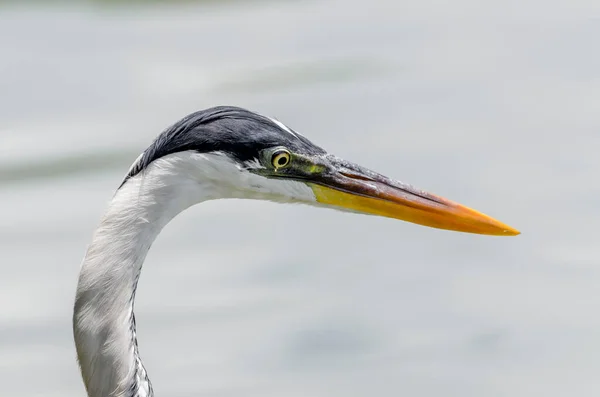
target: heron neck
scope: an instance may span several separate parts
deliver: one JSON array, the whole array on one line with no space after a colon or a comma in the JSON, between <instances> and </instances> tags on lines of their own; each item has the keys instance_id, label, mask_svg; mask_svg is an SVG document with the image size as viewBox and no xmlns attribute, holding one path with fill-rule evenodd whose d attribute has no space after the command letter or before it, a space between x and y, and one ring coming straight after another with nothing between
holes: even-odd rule
<instances>
[{"instance_id":1,"label":"heron neck","mask_svg":"<svg viewBox=\"0 0 600 397\"><path fill-rule=\"evenodd\" d=\"M152 388L138 354L134 313L133 313L135 293L143 262L153 242L164 226L174 217L192 204L203 201L201 185L168 179L174 174L157 173L128 180L115 194L89 246L81 268L77 290L73 319L74 335L80 369L89 397L122 397L153 396Z\"/></svg>"},{"instance_id":2,"label":"heron neck","mask_svg":"<svg viewBox=\"0 0 600 397\"><path fill-rule=\"evenodd\" d=\"M82 375L89 397L152 397L152 388L138 354L135 323L133 311L136 287L145 258L152 244L164 226L178 214L190 206L207 200L225 198L249 198L285 202L314 202L314 194L311 188L302 183L292 181L276 182L241 170L238 163L222 153L199 154L192 150L168 155L154 161L141 173L127 180L116 192L89 246L81 268L76 296L73 319L74 337Z\"/></svg>"}]
</instances>

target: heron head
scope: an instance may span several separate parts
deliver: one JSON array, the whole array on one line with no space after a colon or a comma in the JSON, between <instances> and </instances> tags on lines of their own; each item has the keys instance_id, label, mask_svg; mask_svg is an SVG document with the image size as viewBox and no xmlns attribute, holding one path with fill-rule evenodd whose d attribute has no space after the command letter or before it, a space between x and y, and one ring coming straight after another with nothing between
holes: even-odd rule
<instances>
[{"instance_id":1,"label":"heron head","mask_svg":"<svg viewBox=\"0 0 600 397\"><path fill-rule=\"evenodd\" d=\"M254 198L285 202L296 202L346 211L398 219L430 227L479 234L507 236L519 235L519 231L484 214L452 201L416 188L330 154L301 135L278 121L240 108L223 106L196 112L179 121L161 134L132 167L126 179L136 176L157 159L182 152L191 153L191 160L201 164L195 172L201 173L203 181L209 179L229 192L221 196Z\"/></svg>"}]
</instances>

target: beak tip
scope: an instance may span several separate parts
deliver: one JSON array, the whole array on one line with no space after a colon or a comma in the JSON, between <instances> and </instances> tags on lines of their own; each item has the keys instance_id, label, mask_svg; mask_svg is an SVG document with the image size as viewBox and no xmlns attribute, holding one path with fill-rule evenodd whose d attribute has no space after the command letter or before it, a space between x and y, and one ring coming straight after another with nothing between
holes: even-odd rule
<instances>
[{"instance_id":1,"label":"beak tip","mask_svg":"<svg viewBox=\"0 0 600 397\"><path fill-rule=\"evenodd\" d=\"M504 235L509 236L516 236L521 234L522 233L518 230L513 228L509 228L505 230L504 231Z\"/></svg>"},{"instance_id":2,"label":"beak tip","mask_svg":"<svg viewBox=\"0 0 600 397\"><path fill-rule=\"evenodd\" d=\"M503 223L493 220L494 221L490 224L492 225L492 229L488 229L490 233L489 234L495 235L498 236L516 236L521 234L522 233L518 230Z\"/></svg>"}]
</instances>

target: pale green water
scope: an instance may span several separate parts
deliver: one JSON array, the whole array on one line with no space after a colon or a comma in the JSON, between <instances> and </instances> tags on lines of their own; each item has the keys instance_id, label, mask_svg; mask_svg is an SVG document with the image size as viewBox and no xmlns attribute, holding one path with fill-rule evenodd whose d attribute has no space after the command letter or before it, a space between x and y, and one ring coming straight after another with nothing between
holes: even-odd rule
<instances>
[{"instance_id":1,"label":"pale green water","mask_svg":"<svg viewBox=\"0 0 600 397\"><path fill-rule=\"evenodd\" d=\"M167 227L149 254L136 303L141 352L158 396L487 396L588 396L600 393L600 246L597 242L600 223L600 52L595 50L600 32L598 2L452 2L338 1L162 5L146 8L47 6L0 8L0 396L84 396L72 342L70 316L79 263L104 207L138 153L166 126L193 110L220 104L239 105L277 117L333 153L489 213L524 232L518 238L496 238L448 233L390 220L257 202L214 202L192 208ZM283 234L276 224L290 225Z\"/></svg>"}]
</instances>

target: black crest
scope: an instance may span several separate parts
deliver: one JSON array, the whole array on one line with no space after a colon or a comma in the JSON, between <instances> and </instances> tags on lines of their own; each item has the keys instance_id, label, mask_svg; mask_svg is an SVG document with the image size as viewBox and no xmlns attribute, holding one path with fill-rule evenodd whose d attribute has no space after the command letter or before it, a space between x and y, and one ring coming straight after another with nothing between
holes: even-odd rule
<instances>
[{"instance_id":1,"label":"black crest","mask_svg":"<svg viewBox=\"0 0 600 397\"><path fill-rule=\"evenodd\" d=\"M123 182L136 175L145 169L155 160L170 154L185 151L196 151L202 153L217 151L224 152L241 162L257 158L260 151L267 148L277 146L284 146L298 153L311 154L324 154L325 151L297 133L287 131L269 118L239 107L227 106L219 106L195 112L183 118L161 133L145 151L137 163L133 166Z\"/></svg>"}]
</instances>

